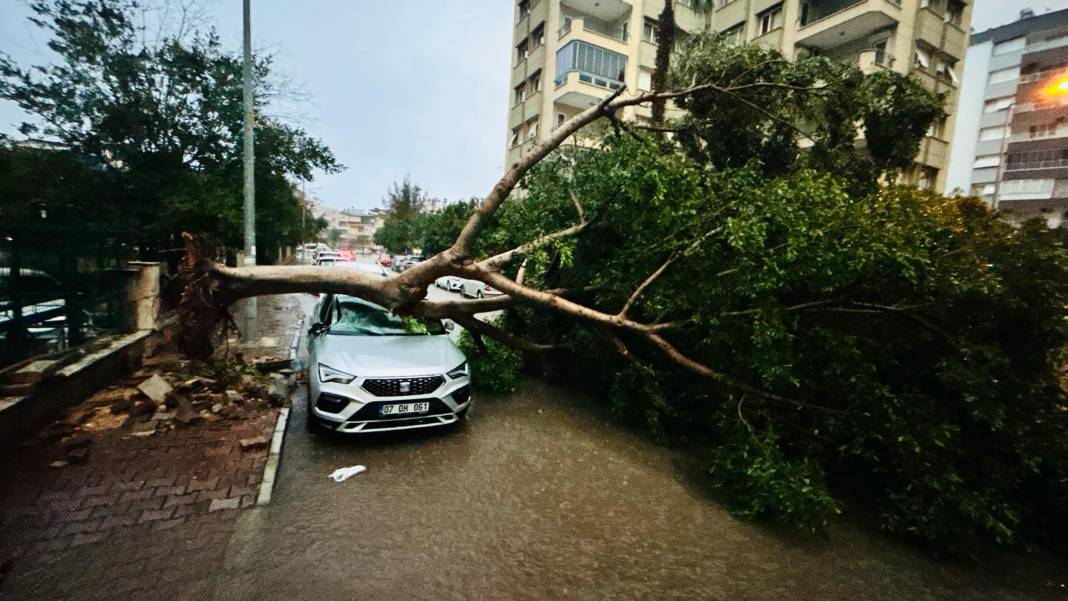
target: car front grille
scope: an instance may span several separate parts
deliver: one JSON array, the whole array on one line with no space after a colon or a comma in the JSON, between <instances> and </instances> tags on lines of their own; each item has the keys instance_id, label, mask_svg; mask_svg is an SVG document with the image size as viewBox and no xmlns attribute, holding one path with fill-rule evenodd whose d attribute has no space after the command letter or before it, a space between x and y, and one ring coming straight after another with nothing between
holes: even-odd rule
<instances>
[{"instance_id":1,"label":"car front grille","mask_svg":"<svg viewBox=\"0 0 1068 601\"><path fill-rule=\"evenodd\" d=\"M365 380L362 387L371 394L378 397L387 397L417 395L428 394L438 389L444 382L444 378L439 375L433 376L406 378L391 378L369 379Z\"/></svg>"}]
</instances>

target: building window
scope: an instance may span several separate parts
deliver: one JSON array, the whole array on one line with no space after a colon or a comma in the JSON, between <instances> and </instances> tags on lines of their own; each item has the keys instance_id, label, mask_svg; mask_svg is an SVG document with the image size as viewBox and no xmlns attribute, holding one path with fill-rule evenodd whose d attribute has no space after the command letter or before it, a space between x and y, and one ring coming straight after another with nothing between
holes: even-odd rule
<instances>
[{"instance_id":1,"label":"building window","mask_svg":"<svg viewBox=\"0 0 1068 601\"><path fill-rule=\"evenodd\" d=\"M656 42L656 32L658 25L657 21L649 18L645 18L643 23L642 40L655 44Z\"/></svg>"},{"instance_id":2,"label":"building window","mask_svg":"<svg viewBox=\"0 0 1068 601\"><path fill-rule=\"evenodd\" d=\"M927 132L927 136L939 139L943 139L944 135L945 119L937 120L929 127Z\"/></svg>"},{"instance_id":3,"label":"building window","mask_svg":"<svg viewBox=\"0 0 1068 601\"><path fill-rule=\"evenodd\" d=\"M539 69L527 80L530 94L532 96L541 90L541 70Z\"/></svg>"},{"instance_id":4,"label":"building window","mask_svg":"<svg viewBox=\"0 0 1068 601\"><path fill-rule=\"evenodd\" d=\"M960 0L949 0L947 11L945 17L946 22L961 28L963 21L964 3Z\"/></svg>"},{"instance_id":5,"label":"building window","mask_svg":"<svg viewBox=\"0 0 1068 601\"><path fill-rule=\"evenodd\" d=\"M915 67L924 70L928 70L930 67L930 57L928 53L923 49L917 48L915 55Z\"/></svg>"},{"instance_id":6,"label":"building window","mask_svg":"<svg viewBox=\"0 0 1068 601\"><path fill-rule=\"evenodd\" d=\"M528 54L528 44L526 38L516 46L517 55L516 60L517 65L520 61L521 62L527 58Z\"/></svg>"},{"instance_id":7,"label":"building window","mask_svg":"<svg viewBox=\"0 0 1068 601\"><path fill-rule=\"evenodd\" d=\"M1000 55L1023 50L1026 45L1026 38L1022 36L1017 38L996 43L993 48L993 55Z\"/></svg>"},{"instance_id":8,"label":"building window","mask_svg":"<svg viewBox=\"0 0 1068 601\"><path fill-rule=\"evenodd\" d=\"M933 187L937 179L939 171L935 168L927 166L920 166L917 181L917 188L924 190L928 190Z\"/></svg>"},{"instance_id":9,"label":"building window","mask_svg":"<svg viewBox=\"0 0 1068 601\"><path fill-rule=\"evenodd\" d=\"M1055 180L1051 179L1026 179L1022 180L1007 180L1002 182L999 194L999 200L1024 200L1047 199L1052 197Z\"/></svg>"},{"instance_id":10,"label":"building window","mask_svg":"<svg viewBox=\"0 0 1068 601\"><path fill-rule=\"evenodd\" d=\"M1013 97L1004 97L1000 98L997 98L986 101L984 105L984 113L992 113L1008 109L1013 103Z\"/></svg>"},{"instance_id":11,"label":"building window","mask_svg":"<svg viewBox=\"0 0 1068 601\"><path fill-rule=\"evenodd\" d=\"M580 80L592 84L616 89L622 85L626 64L626 56L593 45L582 41L575 40L567 44L557 52L556 71L556 85L563 83L569 71L576 70L580 72Z\"/></svg>"},{"instance_id":12,"label":"building window","mask_svg":"<svg viewBox=\"0 0 1068 601\"><path fill-rule=\"evenodd\" d=\"M638 89L644 91L650 91L652 88L652 77L653 71L649 69L642 67L639 71Z\"/></svg>"},{"instance_id":13,"label":"building window","mask_svg":"<svg viewBox=\"0 0 1068 601\"><path fill-rule=\"evenodd\" d=\"M782 3L765 11L758 15L759 25L758 35L764 35L778 28L782 27L783 23L783 18Z\"/></svg>"},{"instance_id":14,"label":"building window","mask_svg":"<svg viewBox=\"0 0 1068 601\"><path fill-rule=\"evenodd\" d=\"M976 184L972 185L971 191L972 195L977 196L990 196L994 194L995 190L995 184L991 183L987 183L985 184Z\"/></svg>"},{"instance_id":15,"label":"building window","mask_svg":"<svg viewBox=\"0 0 1068 601\"><path fill-rule=\"evenodd\" d=\"M530 0L520 0L518 3L519 17L520 19L530 14Z\"/></svg>"},{"instance_id":16,"label":"building window","mask_svg":"<svg viewBox=\"0 0 1068 601\"><path fill-rule=\"evenodd\" d=\"M519 141L521 127L517 126L511 130L511 133L509 141L509 147L513 147L517 145Z\"/></svg>"},{"instance_id":17,"label":"building window","mask_svg":"<svg viewBox=\"0 0 1068 601\"><path fill-rule=\"evenodd\" d=\"M936 70L936 76L955 85L959 84L959 81L955 71L955 65L949 63L941 59L938 63Z\"/></svg>"},{"instance_id":18,"label":"building window","mask_svg":"<svg viewBox=\"0 0 1068 601\"><path fill-rule=\"evenodd\" d=\"M556 113L556 123L555 127L558 128L562 126L566 122L567 118L566 114L562 113Z\"/></svg>"},{"instance_id":19,"label":"building window","mask_svg":"<svg viewBox=\"0 0 1068 601\"><path fill-rule=\"evenodd\" d=\"M745 32L746 24L744 21L723 31L722 33L726 42L732 46L736 46L745 42Z\"/></svg>"},{"instance_id":20,"label":"building window","mask_svg":"<svg viewBox=\"0 0 1068 601\"><path fill-rule=\"evenodd\" d=\"M988 85L992 85L1015 80L1019 78L1020 74L1020 69L1017 65L1017 67L1008 68L994 71L989 74L988 81Z\"/></svg>"},{"instance_id":21,"label":"building window","mask_svg":"<svg viewBox=\"0 0 1068 601\"><path fill-rule=\"evenodd\" d=\"M544 26L544 22L535 28L531 33L530 37L531 43L531 48L534 49L544 44L544 33L545 29Z\"/></svg>"},{"instance_id":22,"label":"building window","mask_svg":"<svg viewBox=\"0 0 1068 601\"><path fill-rule=\"evenodd\" d=\"M973 169L978 169L996 167L1000 165L1001 161L1000 155L985 155L977 157L973 165Z\"/></svg>"},{"instance_id":23,"label":"building window","mask_svg":"<svg viewBox=\"0 0 1068 601\"><path fill-rule=\"evenodd\" d=\"M997 126L995 127L991 127L980 129L979 134L979 141L985 141L1000 140L1004 138L1006 129L1004 126Z\"/></svg>"},{"instance_id":24,"label":"building window","mask_svg":"<svg viewBox=\"0 0 1068 601\"><path fill-rule=\"evenodd\" d=\"M538 133L538 121L536 118L527 123L527 140L536 140Z\"/></svg>"},{"instance_id":25,"label":"building window","mask_svg":"<svg viewBox=\"0 0 1068 601\"><path fill-rule=\"evenodd\" d=\"M514 105L518 105L524 102L526 98L525 90L526 88L525 84L520 84L514 88Z\"/></svg>"}]
</instances>

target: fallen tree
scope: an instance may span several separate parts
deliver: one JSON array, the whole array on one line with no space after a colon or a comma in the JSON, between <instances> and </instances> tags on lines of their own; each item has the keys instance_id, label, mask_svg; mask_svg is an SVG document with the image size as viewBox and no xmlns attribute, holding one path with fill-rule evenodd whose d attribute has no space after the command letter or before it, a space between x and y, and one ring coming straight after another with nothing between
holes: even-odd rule
<instances>
[{"instance_id":1,"label":"fallen tree","mask_svg":"<svg viewBox=\"0 0 1068 601\"><path fill-rule=\"evenodd\" d=\"M818 58L795 61L752 47L730 48L712 35L685 39L669 80L673 91L636 93L619 90L561 125L510 167L477 206L449 248L399 275L381 280L352 270L302 267L226 268L200 253L192 240L184 272L183 345L194 356L211 353L210 334L234 301L251 296L292 292L333 292L358 295L406 315L453 318L474 333L532 353L566 356L559 370L608 394L619 415L640 423L661 439L710 442L712 483L733 510L819 530L849 497L873 507L883 528L945 547L980 539L1007 544L1034 541L1054 543L1066 525L1054 509L1068 500L1068 458L1062 444L1068 419L1058 373L1068 335L1063 308L1068 297L1068 254L1062 234L1035 225L1013 231L976 199L954 199L889 183L914 174L914 159L930 123L943 118L942 101L913 80L886 71L870 75ZM480 280L506 293L502 298L431 303L425 290L443 274ZM619 114L659 98L676 102L688 115L668 124L630 125ZM565 142L596 122L608 130L594 148L563 147ZM502 324L479 323L473 314L507 308Z\"/></svg>"}]
</instances>

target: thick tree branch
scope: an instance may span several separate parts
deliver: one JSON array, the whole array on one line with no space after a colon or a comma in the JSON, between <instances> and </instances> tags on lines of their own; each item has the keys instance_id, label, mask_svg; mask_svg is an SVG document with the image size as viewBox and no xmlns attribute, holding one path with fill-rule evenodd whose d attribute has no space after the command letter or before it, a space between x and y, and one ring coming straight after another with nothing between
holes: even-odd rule
<instances>
[{"instance_id":1,"label":"thick tree branch","mask_svg":"<svg viewBox=\"0 0 1068 601\"><path fill-rule=\"evenodd\" d=\"M453 318L455 322L474 333L491 338L512 347L529 352L542 352L554 349L556 345L537 344L514 335L494 325L470 316L457 316Z\"/></svg>"}]
</instances>

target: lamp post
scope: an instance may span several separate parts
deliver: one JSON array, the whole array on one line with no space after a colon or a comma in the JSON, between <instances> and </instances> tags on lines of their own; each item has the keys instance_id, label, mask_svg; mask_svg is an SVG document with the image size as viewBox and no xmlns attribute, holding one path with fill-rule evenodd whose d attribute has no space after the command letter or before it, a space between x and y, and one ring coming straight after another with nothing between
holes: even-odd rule
<instances>
[{"instance_id":1,"label":"lamp post","mask_svg":"<svg viewBox=\"0 0 1068 601\"><path fill-rule=\"evenodd\" d=\"M250 0L243 0L243 84L244 130L243 164L244 186L244 266L254 266L256 262L254 158L254 109L251 34ZM257 338L257 302L255 297L249 297L245 302L244 337L246 342L251 342Z\"/></svg>"}]
</instances>

